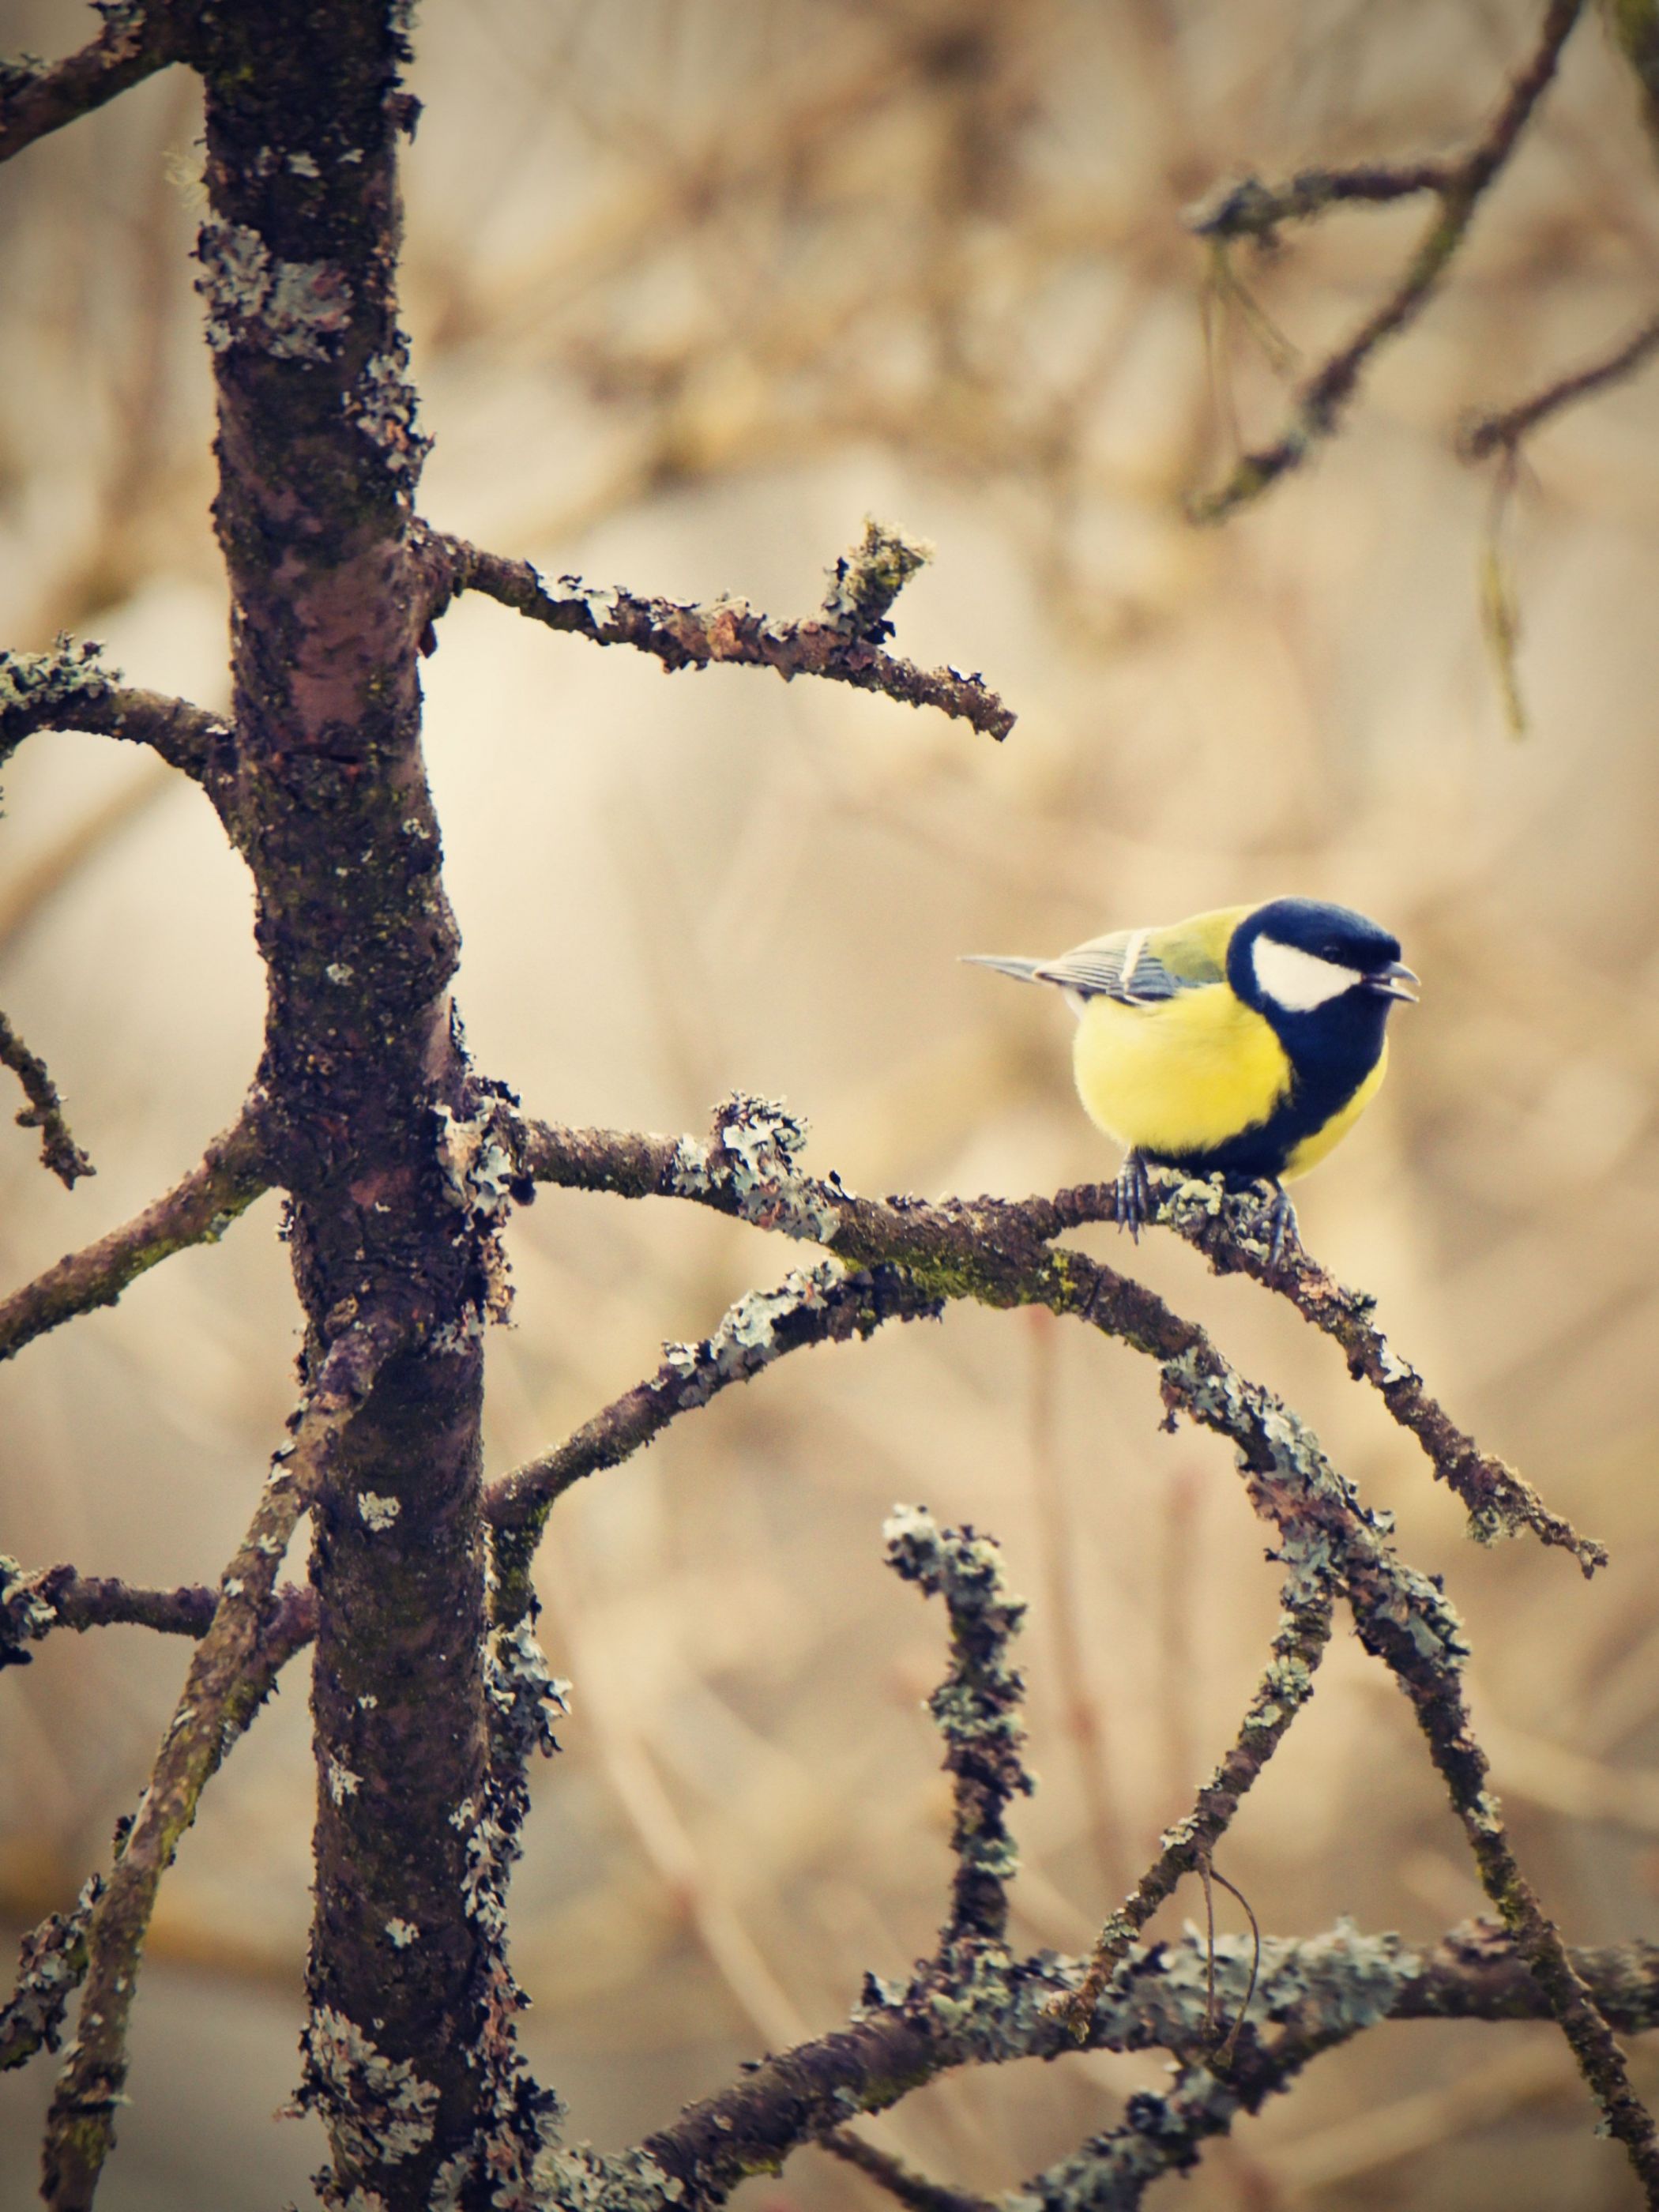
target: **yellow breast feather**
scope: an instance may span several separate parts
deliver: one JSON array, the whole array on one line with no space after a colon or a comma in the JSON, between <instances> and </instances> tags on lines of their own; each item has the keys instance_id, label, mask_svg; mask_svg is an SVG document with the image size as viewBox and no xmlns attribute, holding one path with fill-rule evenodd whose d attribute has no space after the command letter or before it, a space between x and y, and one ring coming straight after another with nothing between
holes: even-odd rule
<instances>
[{"instance_id":1,"label":"yellow breast feather","mask_svg":"<svg viewBox=\"0 0 1659 2212\"><path fill-rule=\"evenodd\" d=\"M1080 1013L1074 1041L1074 1073L1082 1103L1097 1127L1127 1147L1158 1155L1199 1152L1218 1147L1269 1117L1289 1091L1292 1070L1283 1048L1268 1022L1242 1002L1224 983L1218 981L1148 1006L1130 1006L1104 996L1090 999ZM1334 1133L1323 1130L1300 1149L1322 1157L1376 1086L1374 1079L1341 1118Z\"/></svg>"},{"instance_id":2,"label":"yellow breast feather","mask_svg":"<svg viewBox=\"0 0 1659 2212\"><path fill-rule=\"evenodd\" d=\"M1388 1042L1385 1037L1378 1060L1349 1099L1323 1126L1307 1138L1291 1152L1279 1180L1289 1181L1304 1175L1318 1164L1345 1135L1380 1087L1388 1065Z\"/></svg>"}]
</instances>

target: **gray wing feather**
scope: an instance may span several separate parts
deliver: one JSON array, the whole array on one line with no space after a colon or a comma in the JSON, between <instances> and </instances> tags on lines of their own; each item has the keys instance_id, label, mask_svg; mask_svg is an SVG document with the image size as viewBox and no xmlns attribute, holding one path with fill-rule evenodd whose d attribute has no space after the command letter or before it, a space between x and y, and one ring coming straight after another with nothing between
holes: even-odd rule
<instances>
[{"instance_id":1,"label":"gray wing feather","mask_svg":"<svg viewBox=\"0 0 1659 2212\"><path fill-rule=\"evenodd\" d=\"M1053 959L1046 961L993 956L963 956L973 963L985 965L1022 980L1050 984L1079 997L1106 996L1130 1005L1152 1004L1170 999L1186 990L1199 987L1197 980L1176 976L1146 949L1147 931L1121 931L1085 943Z\"/></svg>"}]
</instances>

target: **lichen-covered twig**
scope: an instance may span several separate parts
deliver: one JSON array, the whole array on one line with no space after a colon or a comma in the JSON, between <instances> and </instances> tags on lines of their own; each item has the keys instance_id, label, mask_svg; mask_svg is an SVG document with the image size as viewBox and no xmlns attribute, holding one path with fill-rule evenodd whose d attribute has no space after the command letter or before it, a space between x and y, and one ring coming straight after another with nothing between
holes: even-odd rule
<instances>
[{"instance_id":1,"label":"lichen-covered twig","mask_svg":"<svg viewBox=\"0 0 1659 2212\"><path fill-rule=\"evenodd\" d=\"M1255 1186L1230 1187L1215 1178L1193 1181L1175 1170L1149 1170L1154 1224L1166 1226L1202 1254L1217 1273L1243 1273L1288 1299L1311 1324L1333 1338L1346 1354L1351 1375L1376 1389L1394 1419L1418 1439L1438 1480L1445 1482L1469 1510L1471 1534L1484 1543L1529 1529L1543 1544L1569 1551L1587 1577L1607 1563L1607 1550L1546 1506L1529 1483L1456 1425L1429 1392L1419 1373L1396 1353L1374 1321L1376 1299L1340 1284L1292 1238L1275 1255L1273 1233ZM1115 1185L1081 1186L1056 1194L1055 1208L1066 1227L1117 1218Z\"/></svg>"},{"instance_id":2,"label":"lichen-covered twig","mask_svg":"<svg viewBox=\"0 0 1659 2212\"><path fill-rule=\"evenodd\" d=\"M70 1910L51 1915L21 1939L17 1978L10 1998L0 2009L0 2072L20 2066L41 2048L54 2052L59 2046L61 2025L70 1999L86 1972L88 1930L93 1911L106 1887L101 1875L89 1875Z\"/></svg>"},{"instance_id":3,"label":"lichen-covered twig","mask_svg":"<svg viewBox=\"0 0 1659 2212\"><path fill-rule=\"evenodd\" d=\"M38 653L0 651L0 765L30 733L46 729L73 729L146 744L170 764L200 781L233 740L225 720L184 700L121 684L118 672L102 667L97 642L60 638L52 652Z\"/></svg>"},{"instance_id":4,"label":"lichen-covered twig","mask_svg":"<svg viewBox=\"0 0 1659 2212\"><path fill-rule=\"evenodd\" d=\"M460 591L479 592L550 628L605 644L626 644L656 656L668 672L718 662L771 667L787 679L809 675L880 693L912 707L933 706L1000 741L1017 719L979 675L947 666L930 671L884 651L880 641L891 629L884 617L901 584L925 556L920 547L876 525L863 545L837 564L824 614L799 621L775 621L736 597L702 605L681 603L586 583L575 576L545 579L531 563L488 553L456 538L430 534L422 548L432 583L431 612L434 619Z\"/></svg>"},{"instance_id":5,"label":"lichen-covered twig","mask_svg":"<svg viewBox=\"0 0 1659 2212\"><path fill-rule=\"evenodd\" d=\"M202 1161L173 1188L128 1223L76 1253L70 1254L0 1303L0 1359L9 1358L35 1338L80 1313L114 1303L137 1275L186 1246L216 1241L232 1221L269 1187L255 1115L251 1109L210 1146Z\"/></svg>"},{"instance_id":6,"label":"lichen-covered twig","mask_svg":"<svg viewBox=\"0 0 1659 2212\"><path fill-rule=\"evenodd\" d=\"M1023 1623L1026 1606L1008 1589L998 1543L969 1527L941 1529L926 1508L897 1506L883 1528L888 1563L901 1577L945 1600L950 1621L951 1660L949 1674L927 1704L946 1745L945 1766L952 1778L955 1810L951 1846L955 1864L951 1910L940 1937L944 1948L965 1940L1001 1942L1008 1924L1006 1883L1018 1869L1018 1850L1007 1824L1008 1808L1015 1796L1030 1794L1034 1785L1021 1755L1025 1734L1019 1716L1024 1692L1024 1676L1008 1661L1008 1647Z\"/></svg>"},{"instance_id":7,"label":"lichen-covered twig","mask_svg":"<svg viewBox=\"0 0 1659 2212\"><path fill-rule=\"evenodd\" d=\"M695 1344L670 1344L656 1375L625 1393L551 1451L495 1481L486 1493L485 1510L492 1530L496 1580L491 1611L499 1626L524 1617L532 1601L530 1562L552 1505L573 1484L600 1468L618 1464L647 1445L678 1415L702 1406L730 1383L746 1381L786 1352L816 1344L866 1338L884 1321L938 1315L939 1297L885 1267L849 1272L827 1261L812 1269L793 1273L772 1292L750 1292L729 1309L709 1336Z\"/></svg>"},{"instance_id":8,"label":"lichen-covered twig","mask_svg":"<svg viewBox=\"0 0 1659 2212\"><path fill-rule=\"evenodd\" d=\"M1231 188L1192 218L1196 231L1218 241L1245 235L1270 240L1279 224L1318 213L1333 204L1382 203L1426 191L1437 202L1434 216L1394 289L1348 338L1297 385L1291 418L1274 442L1243 454L1218 489L1190 502L1194 520L1221 521L1304 462L1316 444L1334 434L1370 360L1381 346L1403 331L1430 301L1463 241L1480 201L1510 158L1556 70L1563 47L1583 10L1583 0L1547 0L1534 50L1512 79L1487 125L1463 154L1449 161L1407 164L1391 175L1389 165L1368 164L1362 171L1310 173L1277 190L1252 184Z\"/></svg>"},{"instance_id":9,"label":"lichen-covered twig","mask_svg":"<svg viewBox=\"0 0 1659 2212\"><path fill-rule=\"evenodd\" d=\"M1514 455L1526 437L1542 423L1580 400L1590 398L1634 376L1659 353L1659 314L1648 318L1614 348L1596 359L1543 386L1528 398L1505 409L1481 415L1467 425L1459 439L1459 451L1470 461L1480 461L1496 454Z\"/></svg>"},{"instance_id":10,"label":"lichen-covered twig","mask_svg":"<svg viewBox=\"0 0 1659 2212\"><path fill-rule=\"evenodd\" d=\"M14 1115L18 1126L40 1129L42 1163L70 1189L77 1179L96 1173L89 1159L71 1136L60 1097L45 1063L30 1050L3 1015L0 1013L0 1063L15 1073L29 1103Z\"/></svg>"},{"instance_id":11,"label":"lichen-covered twig","mask_svg":"<svg viewBox=\"0 0 1659 2212\"><path fill-rule=\"evenodd\" d=\"M1232 1744L1196 1797L1192 1809L1164 1834L1158 1853L1127 1899L1106 1923L1072 2012L1074 2026L1085 2027L1093 2005L1140 1930L1182 1878L1206 1866L1247 1794L1312 1692L1313 1679L1329 1640L1335 1592L1324 1545L1316 1531L1293 1528L1285 1535L1279 1552L1289 1570L1281 1595L1281 1615L1269 1660Z\"/></svg>"},{"instance_id":12,"label":"lichen-covered twig","mask_svg":"<svg viewBox=\"0 0 1659 2212\"><path fill-rule=\"evenodd\" d=\"M0 61L0 162L9 159L30 143L96 108L179 57L174 21L178 10L161 0L103 0L104 27L97 38L64 58L51 64L31 58Z\"/></svg>"},{"instance_id":13,"label":"lichen-covered twig","mask_svg":"<svg viewBox=\"0 0 1659 2212\"><path fill-rule=\"evenodd\" d=\"M29 1644L63 1627L79 1632L106 1626L131 1625L199 1639L211 1626L220 1593L199 1583L162 1589L130 1584L118 1577L84 1577L66 1563L30 1574L10 1558L0 1554L0 1668L30 1663ZM275 1592L261 1635L262 1651L279 1665L311 1638L315 1625L315 1592L291 1583Z\"/></svg>"},{"instance_id":14,"label":"lichen-covered twig","mask_svg":"<svg viewBox=\"0 0 1659 2212\"><path fill-rule=\"evenodd\" d=\"M88 1938L88 1962L77 2039L53 2095L45 2143L43 2197L55 2212L88 2212L110 2144L126 2073L126 2032L142 1951L159 1885L197 1811L202 1790L262 1701L274 1677L261 1646L276 1574L301 1514L307 1508L336 1439L348 1425L403 1332L387 1321L360 1322L334 1341L290 1424L293 1437L276 1455L246 1537L225 1571L211 1626L201 1639L136 1816L92 1917Z\"/></svg>"},{"instance_id":15,"label":"lichen-covered twig","mask_svg":"<svg viewBox=\"0 0 1659 2212\"><path fill-rule=\"evenodd\" d=\"M1086 1971L1085 1962L1045 1954L1015 1960L999 1947L975 1945L921 1967L908 1984L866 1978L865 1999L847 2027L767 2060L623 2156L613 2177L635 2182L624 2200L641 2212L705 2212L749 2173L776 2170L796 2148L838 2130L852 2113L884 2111L925 2081L958 2066L1053 2058L1073 2045L1064 2014ZM1222 2103L1221 2124L1241 2108L1254 2109L1311 2057L1389 2018L1547 2018L1546 2001L1512 1943L1490 1927L1474 1927L1419 1950L1395 1936L1364 1936L1346 1923L1313 1939L1266 1939L1251 2021L1227 2077L1201 2069ZM1194 1935L1132 1950L1090 2015L1087 2046L1119 2051L1169 2050L1194 2062L1176 2091L1199 2087L1210 1974L1203 1941ZM1571 1955L1607 2015L1626 2033L1659 2024L1659 1947L1635 1943ZM556 2203L593 2203L582 2186L613 2178L602 2155L572 2150L554 2166ZM1224 1936L1216 1943L1215 1977L1224 2002L1236 2011L1249 1980L1252 1949L1247 1940ZM1131 2105L1153 2137L1165 2123L1183 2131L1187 2153L1204 2127L1197 2113L1148 2096Z\"/></svg>"},{"instance_id":16,"label":"lichen-covered twig","mask_svg":"<svg viewBox=\"0 0 1659 2212\"><path fill-rule=\"evenodd\" d=\"M515 1135L525 1173L534 1180L633 1196L683 1197L865 1262L881 1259L930 1271L943 1296L985 1296L984 1291L950 1287L967 1280L962 1263L988 1258L988 1237L1012 1234L1030 1251L1080 1225L1117 1219L1114 1187L1092 1184L1018 1202L989 1199L931 1206L912 1198L880 1203L855 1197L835 1177L812 1178L800 1168L806 1124L776 1102L738 1094L720 1105L708 1139L561 1127L526 1119ZM1418 1439L1436 1471L1468 1508L1473 1532L1483 1540L1528 1528L1542 1542L1570 1551L1587 1574L1605 1562L1605 1550L1547 1508L1525 1480L1456 1426L1374 1324L1372 1299L1344 1287L1294 1244L1275 1259L1257 1194L1156 1169L1152 1171L1157 1220L1194 1245L1219 1273L1243 1272L1285 1296L1345 1351L1352 1373L1376 1387L1394 1418Z\"/></svg>"}]
</instances>

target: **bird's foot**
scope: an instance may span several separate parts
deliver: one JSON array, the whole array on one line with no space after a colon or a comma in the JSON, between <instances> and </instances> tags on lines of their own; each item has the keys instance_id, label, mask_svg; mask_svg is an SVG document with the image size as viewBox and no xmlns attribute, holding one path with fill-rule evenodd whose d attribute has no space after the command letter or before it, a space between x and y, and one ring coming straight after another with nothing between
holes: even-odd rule
<instances>
[{"instance_id":1,"label":"bird's foot","mask_svg":"<svg viewBox=\"0 0 1659 2212\"><path fill-rule=\"evenodd\" d=\"M1283 1185L1275 1181L1269 1184L1273 1194L1266 1209L1263 1227L1270 1231L1272 1237L1268 1264L1270 1272L1277 1272L1288 1242L1299 1251L1301 1243L1298 1223L1294 1206Z\"/></svg>"},{"instance_id":2,"label":"bird's foot","mask_svg":"<svg viewBox=\"0 0 1659 2212\"><path fill-rule=\"evenodd\" d=\"M1135 1243L1152 1217L1153 1200L1146 1161L1137 1150L1127 1152L1115 1181L1115 1218L1120 1228L1127 1228Z\"/></svg>"}]
</instances>

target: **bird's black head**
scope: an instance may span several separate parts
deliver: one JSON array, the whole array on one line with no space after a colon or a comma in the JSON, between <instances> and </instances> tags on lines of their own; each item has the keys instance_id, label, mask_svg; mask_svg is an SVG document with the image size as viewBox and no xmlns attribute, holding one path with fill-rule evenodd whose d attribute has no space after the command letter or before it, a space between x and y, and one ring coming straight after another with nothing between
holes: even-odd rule
<instances>
[{"instance_id":1,"label":"bird's black head","mask_svg":"<svg viewBox=\"0 0 1659 2212\"><path fill-rule=\"evenodd\" d=\"M1282 1036L1315 1025L1375 1030L1378 1039L1392 1000L1415 999L1417 978L1401 963L1400 940L1380 926L1351 909L1306 899L1284 897L1256 908L1236 929L1228 951L1227 979L1238 997L1272 1022Z\"/></svg>"}]
</instances>

